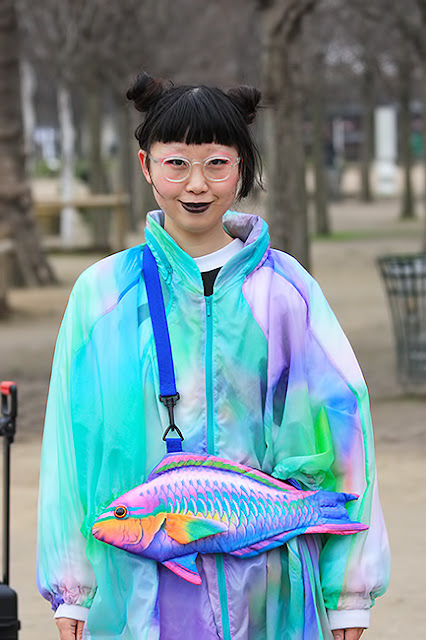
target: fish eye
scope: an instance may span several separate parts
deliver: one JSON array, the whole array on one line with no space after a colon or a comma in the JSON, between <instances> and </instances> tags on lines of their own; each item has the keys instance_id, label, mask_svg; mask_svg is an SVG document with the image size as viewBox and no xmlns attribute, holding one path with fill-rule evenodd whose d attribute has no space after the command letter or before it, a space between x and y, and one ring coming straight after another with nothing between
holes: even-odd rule
<instances>
[{"instance_id":1,"label":"fish eye","mask_svg":"<svg viewBox=\"0 0 426 640\"><path fill-rule=\"evenodd\" d=\"M125 518L128 512L126 507L122 506L119 506L114 509L114 514L116 518L121 519Z\"/></svg>"}]
</instances>

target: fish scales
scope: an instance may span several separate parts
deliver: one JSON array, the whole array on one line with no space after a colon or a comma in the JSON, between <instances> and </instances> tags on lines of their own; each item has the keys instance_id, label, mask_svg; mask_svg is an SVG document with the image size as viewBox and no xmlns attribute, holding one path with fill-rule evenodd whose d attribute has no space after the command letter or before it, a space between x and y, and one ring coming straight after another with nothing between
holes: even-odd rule
<instances>
[{"instance_id":1,"label":"fish scales","mask_svg":"<svg viewBox=\"0 0 426 640\"><path fill-rule=\"evenodd\" d=\"M206 492L207 503L208 507L208 515L209 517L213 517L214 513L216 512L216 508L214 496L212 490L208 489Z\"/></svg>"},{"instance_id":2,"label":"fish scales","mask_svg":"<svg viewBox=\"0 0 426 640\"><path fill-rule=\"evenodd\" d=\"M197 498L195 496L191 496L189 499L188 504L188 512L192 513L196 515L199 513L199 506Z\"/></svg>"},{"instance_id":3,"label":"fish scales","mask_svg":"<svg viewBox=\"0 0 426 640\"><path fill-rule=\"evenodd\" d=\"M249 503L249 508L254 517L257 517L258 513L258 500L257 496L253 493L251 493Z\"/></svg>"},{"instance_id":4,"label":"fish scales","mask_svg":"<svg viewBox=\"0 0 426 640\"><path fill-rule=\"evenodd\" d=\"M186 506L190 502L191 498L194 494L192 490L193 487L189 486L184 486L186 485L182 482L180 486L182 494L185 500Z\"/></svg>"},{"instance_id":5,"label":"fish scales","mask_svg":"<svg viewBox=\"0 0 426 640\"><path fill-rule=\"evenodd\" d=\"M265 518L267 517L267 513L265 501L263 498L264 497L260 497L257 504L258 504L258 509L259 515Z\"/></svg>"},{"instance_id":6,"label":"fish scales","mask_svg":"<svg viewBox=\"0 0 426 640\"><path fill-rule=\"evenodd\" d=\"M232 510L232 506L230 502L230 496L228 495L226 486L223 482L222 485L222 502L224 509L225 514L228 519L230 519Z\"/></svg>"},{"instance_id":7,"label":"fish scales","mask_svg":"<svg viewBox=\"0 0 426 640\"><path fill-rule=\"evenodd\" d=\"M204 494L200 492L198 496L197 503L197 513L201 515L199 516L206 517L208 512L208 511L206 499Z\"/></svg>"},{"instance_id":8,"label":"fish scales","mask_svg":"<svg viewBox=\"0 0 426 640\"><path fill-rule=\"evenodd\" d=\"M240 504L240 510L242 515L246 518L248 518L249 514L249 501L247 496L242 494Z\"/></svg>"},{"instance_id":9,"label":"fish scales","mask_svg":"<svg viewBox=\"0 0 426 640\"><path fill-rule=\"evenodd\" d=\"M217 487L214 490L215 502L218 513L220 517L221 519L223 515L223 506L220 493Z\"/></svg>"}]
</instances>

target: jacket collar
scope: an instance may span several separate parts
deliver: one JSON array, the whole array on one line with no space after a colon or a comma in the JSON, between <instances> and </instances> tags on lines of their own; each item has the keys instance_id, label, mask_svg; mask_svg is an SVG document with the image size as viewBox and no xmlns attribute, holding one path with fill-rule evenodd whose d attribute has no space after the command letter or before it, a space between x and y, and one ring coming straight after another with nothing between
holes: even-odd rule
<instances>
[{"instance_id":1,"label":"jacket collar","mask_svg":"<svg viewBox=\"0 0 426 640\"><path fill-rule=\"evenodd\" d=\"M215 286L222 290L237 279L243 279L264 261L270 245L268 226L265 221L258 216L228 211L223 215L223 226L231 237L241 239L244 243L243 249L226 263L219 273ZM203 284L199 269L195 261L190 255L180 248L174 240L164 229L164 213L160 209L147 214L147 227L145 231L145 239L154 255L160 271L167 282L179 280L182 285L198 293L203 294Z\"/></svg>"}]
</instances>

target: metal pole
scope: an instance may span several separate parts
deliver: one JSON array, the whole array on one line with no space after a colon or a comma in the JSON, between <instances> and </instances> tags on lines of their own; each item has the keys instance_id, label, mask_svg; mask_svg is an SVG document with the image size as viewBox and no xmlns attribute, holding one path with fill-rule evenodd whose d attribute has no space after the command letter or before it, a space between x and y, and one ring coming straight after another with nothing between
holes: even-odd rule
<instances>
[{"instance_id":1,"label":"metal pole","mask_svg":"<svg viewBox=\"0 0 426 640\"><path fill-rule=\"evenodd\" d=\"M0 384L1 411L0 416L0 436L4 438L3 447L4 460L3 479L3 581L0 585L0 638L7 640L18 640L18 632L20 628L20 623L18 619L18 607L17 594L9 585L10 543L10 446L13 441L16 428L17 404L17 387L15 383L3 380Z\"/></svg>"},{"instance_id":2,"label":"metal pole","mask_svg":"<svg viewBox=\"0 0 426 640\"><path fill-rule=\"evenodd\" d=\"M3 583L9 585L10 540L10 446L13 441L16 427L17 405L17 388L15 383L7 381L0 382L1 407L0 424L0 434L3 438L3 511Z\"/></svg>"},{"instance_id":3,"label":"metal pole","mask_svg":"<svg viewBox=\"0 0 426 640\"><path fill-rule=\"evenodd\" d=\"M4 477L3 484L3 530L4 534L3 545L3 584L9 585L10 544L10 443L8 435L5 435L3 444L4 464L4 468L3 473Z\"/></svg>"}]
</instances>

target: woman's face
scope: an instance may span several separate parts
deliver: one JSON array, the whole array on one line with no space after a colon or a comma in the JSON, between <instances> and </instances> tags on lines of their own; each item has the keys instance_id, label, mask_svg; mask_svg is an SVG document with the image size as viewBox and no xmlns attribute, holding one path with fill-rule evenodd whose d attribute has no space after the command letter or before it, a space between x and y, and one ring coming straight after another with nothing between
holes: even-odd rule
<instances>
[{"instance_id":1,"label":"woman's face","mask_svg":"<svg viewBox=\"0 0 426 640\"><path fill-rule=\"evenodd\" d=\"M231 206L235 198L239 177L238 152L236 148L214 143L206 143L198 145L174 142L165 143L155 142L151 147L148 158L147 152L141 151L140 156L143 172L147 180L153 187L154 197L166 216L165 227L169 234L180 244L186 239L202 243L204 239L218 237L224 233L222 225L222 216ZM170 182L164 175L161 165L164 159L172 156L183 158L198 163L193 165L188 177L183 182ZM234 163L228 178L222 181L216 182L205 177L202 164L205 160L215 156L229 158Z\"/></svg>"}]
</instances>

